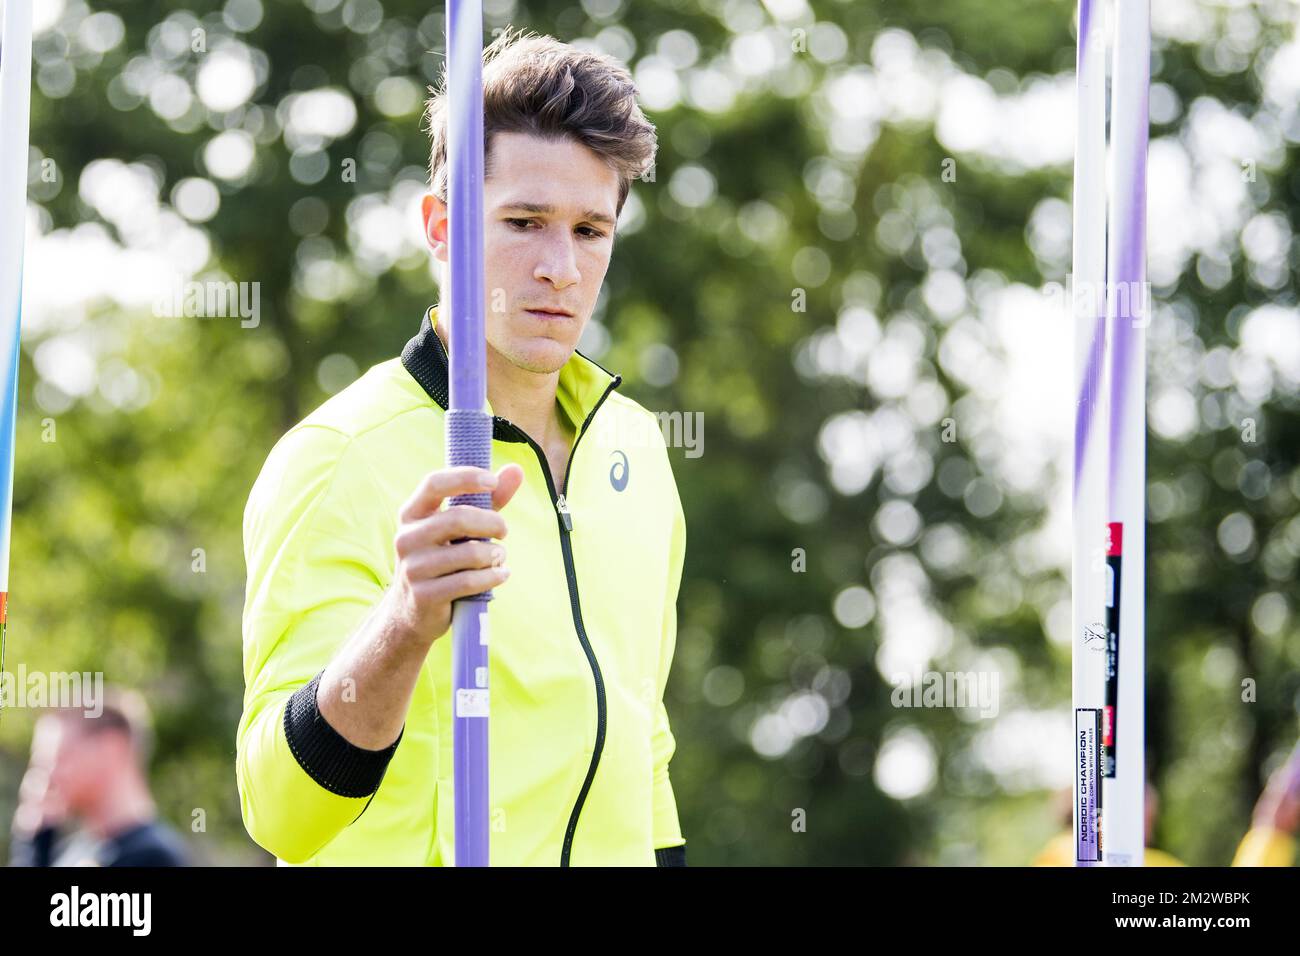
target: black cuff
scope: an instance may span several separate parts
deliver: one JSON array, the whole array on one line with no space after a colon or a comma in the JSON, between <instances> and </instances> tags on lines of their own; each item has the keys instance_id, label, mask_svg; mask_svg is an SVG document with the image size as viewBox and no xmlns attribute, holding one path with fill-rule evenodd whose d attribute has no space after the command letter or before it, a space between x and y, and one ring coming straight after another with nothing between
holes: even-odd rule
<instances>
[{"instance_id":1,"label":"black cuff","mask_svg":"<svg viewBox=\"0 0 1300 956\"><path fill-rule=\"evenodd\" d=\"M302 768L315 782L330 792L343 797L364 798L374 794L401 739L404 729L395 742L384 750L372 751L355 746L331 727L319 711L316 696L323 670L311 682L294 693L286 705L284 715L284 732L291 751Z\"/></svg>"},{"instance_id":2,"label":"black cuff","mask_svg":"<svg viewBox=\"0 0 1300 956\"><path fill-rule=\"evenodd\" d=\"M660 867L678 866L687 867L685 843L674 847L655 849L656 865Z\"/></svg>"}]
</instances>

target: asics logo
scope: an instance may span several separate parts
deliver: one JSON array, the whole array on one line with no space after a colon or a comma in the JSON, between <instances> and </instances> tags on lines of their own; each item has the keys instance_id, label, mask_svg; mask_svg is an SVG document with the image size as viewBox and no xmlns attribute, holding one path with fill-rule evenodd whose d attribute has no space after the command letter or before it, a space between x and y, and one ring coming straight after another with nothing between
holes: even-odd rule
<instances>
[{"instance_id":1,"label":"asics logo","mask_svg":"<svg viewBox=\"0 0 1300 956\"><path fill-rule=\"evenodd\" d=\"M617 461L612 465L609 476L612 487L618 492L622 492L628 484L630 468L626 454L621 451L614 451L612 455L617 456L622 460Z\"/></svg>"}]
</instances>

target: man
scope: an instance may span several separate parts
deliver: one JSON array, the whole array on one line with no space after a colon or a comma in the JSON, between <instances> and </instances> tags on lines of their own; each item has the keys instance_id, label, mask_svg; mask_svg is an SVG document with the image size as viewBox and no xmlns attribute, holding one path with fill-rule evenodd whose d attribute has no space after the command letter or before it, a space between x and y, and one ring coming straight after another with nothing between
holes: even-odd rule
<instances>
[{"instance_id":1,"label":"man","mask_svg":"<svg viewBox=\"0 0 1300 956\"><path fill-rule=\"evenodd\" d=\"M1294 865L1296 854L1296 831L1300 823L1300 743L1298 743L1286 761L1273 772L1253 811L1251 827L1239 845L1232 866L1246 866L1288 867Z\"/></svg>"},{"instance_id":2,"label":"man","mask_svg":"<svg viewBox=\"0 0 1300 956\"><path fill-rule=\"evenodd\" d=\"M612 251L614 228L633 179L652 166L656 143L627 72L612 61L545 38L506 33L485 52L485 268L488 389L496 473L444 466L448 323L432 308L400 357L376 366L297 425L274 448L249 497L244 524L248 585L244 619L245 708L238 732L238 779L245 825L255 840L285 863L441 865L454 862L450 601L491 588L490 758L491 860L494 865L685 865L685 850L667 767L675 746L662 700L677 635L675 609L685 545L685 522L665 446L653 415L617 391L621 378L575 350L594 308ZM425 235L434 258L447 263L446 84L430 103L432 193L423 200ZM492 488L494 510L443 506L449 496ZM508 503L510 562L504 558Z\"/></svg>"},{"instance_id":3,"label":"man","mask_svg":"<svg viewBox=\"0 0 1300 956\"><path fill-rule=\"evenodd\" d=\"M18 866L188 866L188 855L178 835L159 820L145 774L149 740L147 709L138 694L106 691L104 705L95 715L70 707L43 714L36 723L29 766L22 782L12 830L11 864ZM81 829L69 833L67 823L76 820Z\"/></svg>"}]
</instances>

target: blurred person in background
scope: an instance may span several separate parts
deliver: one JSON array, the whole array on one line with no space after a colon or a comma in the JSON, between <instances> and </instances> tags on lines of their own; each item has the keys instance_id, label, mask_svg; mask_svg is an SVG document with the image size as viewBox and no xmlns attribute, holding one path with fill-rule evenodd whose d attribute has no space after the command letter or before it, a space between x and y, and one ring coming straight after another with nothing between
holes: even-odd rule
<instances>
[{"instance_id":1,"label":"blurred person in background","mask_svg":"<svg viewBox=\"0 0 1300 956\"><path fill-rule=\"evenodd\" d=\"M1294 865L1296 845L1295 833L1300 817L1300 743L1297 743L1287 761L1272 774L1254 809L1251 828L1242 841L1233 860L1233 866L1290 866Z\"/></svg>"},{"instance_id":2,"label":"blurred person in background","mask_svg":"<svg viewBox=\"0 0 1300 956\"><path fill-rule=\"evenodd\" d=\"M29 766L22 781L12 829L11 866L188 866L188 854L178 834L159 819L145 774L151 738L148 709L139 693L105 689L102 708L96 717L79 708L60 708L41 715L34 730Z\"/></svg>"},{"instance_id":3,"label":"blurred person in background","mask_svg":"<svg viewBox=\"0 0 1300 956\"><path fill-rule=\"evenodd\" d=\"M1053 837L1034 859L1031 866L1071 866L1075 865L1072 794L1068 789L1058 796L1058 806L1065 830ZM1159 797L1154 787L1148 781L1145 792L1144 841L1147 845L1144 851L1144 865L1149 867L1186 866L1183 862L1165 851L1150 846L1159 810Z\"/></svg>"},{"instance_id":4,"label":"blurred person in background","mask_svg":"<svg viewBox=\"0 0 1300 956\"><path fill-rule=\"evenodd\" d=\"M1286 762L1272 774L1254 809L1251 827L1238 846L1231 866L1292 866L1295 859L1295 832L1300 819L1300 742ZM1054 837L1033 860L1033 866L1074 866L1071 793L1064 790L1060 796L1060 808L1066 830ZM1145 833L1148 844L1153 836L1159 801L1156 789L1147 783ZM1168 853L1148 845L1145 852L1145 866L1184 866L1182 862Z\"/></svg>"}]
</instances>

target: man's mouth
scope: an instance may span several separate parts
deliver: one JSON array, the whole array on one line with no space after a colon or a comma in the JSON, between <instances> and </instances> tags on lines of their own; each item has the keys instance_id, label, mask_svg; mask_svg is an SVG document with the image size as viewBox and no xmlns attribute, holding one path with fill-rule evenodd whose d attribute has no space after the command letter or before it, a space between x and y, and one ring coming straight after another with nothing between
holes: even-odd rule
<instances>
[{"instance_id":1,"label":"man's mouth","mask_svg":"<svg viewBox=\"0 0 1300 956\"><path fill-rule=\"evenodd\" d=\"M557 319L572 318L572 313L563 310L541 309L526 309L528 313L543 319Z\"/></svg>"}]
</instances>

